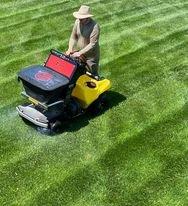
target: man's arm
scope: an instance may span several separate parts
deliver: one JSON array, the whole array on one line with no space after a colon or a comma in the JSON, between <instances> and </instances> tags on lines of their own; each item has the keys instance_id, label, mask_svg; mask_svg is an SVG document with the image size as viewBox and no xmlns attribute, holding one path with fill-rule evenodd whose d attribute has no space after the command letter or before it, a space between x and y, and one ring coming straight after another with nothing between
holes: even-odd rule
<instances>
[{"instance_id":1,"label":"man's arm","mask_svg":"<svg viewBox=\"0 0 188 206\"><path fill-rule=\"evenodd\" d=\"M79 51L80 55L85 54L94 48L95 46L98 42L99 41L100 29L98 24L97 23L94 27L94 28L90 36L90 43L85 47Z\"/></svg>"},{"instance_id":2,"label":"man's arm","mask_svg":"<svg viewBox=\"0 0 188 206\"><path fill-rule=\"evenodd\" d=\"M69 41L69 47L67 53L68 51L70 55L70 52L73 52L75 44L76 44L77 40L77 27L78 21L76 20L74 25L72 31Z\"/></svg>"}]
</instances>

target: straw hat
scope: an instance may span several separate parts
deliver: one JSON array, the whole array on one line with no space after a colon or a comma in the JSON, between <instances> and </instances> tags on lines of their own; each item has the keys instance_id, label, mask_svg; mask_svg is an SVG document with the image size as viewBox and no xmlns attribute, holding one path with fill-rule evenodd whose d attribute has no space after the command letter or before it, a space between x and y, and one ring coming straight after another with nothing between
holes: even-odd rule
<instances>
[{"instance_id":1,"label":"straw hat","mask_svg":"<svg viewBox=\"0 0 188 206\"><path fill-rule=\"evenodd\" d=\"M85 5L82 5L78 11L73 13L73 16L78 19L82 19L92 17L93 16L90 12L90 7Z\"/></svg>"}]
</instances>

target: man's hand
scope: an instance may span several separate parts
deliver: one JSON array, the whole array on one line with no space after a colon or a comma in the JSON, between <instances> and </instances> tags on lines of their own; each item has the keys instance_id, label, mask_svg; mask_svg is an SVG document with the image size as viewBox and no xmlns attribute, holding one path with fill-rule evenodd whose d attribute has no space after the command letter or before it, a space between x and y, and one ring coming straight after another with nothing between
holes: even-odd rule
<instances>
[{"instance_id":1,"label":"man's hand","mask_svg":"<svg viewBox=\"0 0 188 206\"><path fill-rule=\"evenodd\" d=\"M65 53L66 55L70 55L74 52L73 51L68 49Z\"/></svg>"},{"instance_id":2,"label":"man's hand","mask_svg":"<svg viewBox=\"0 0 188 206\"><path fill-rule=\"evenodd\" d=\"M80 52L76 52L71 55L76 58L81 56Z\"/></svg>"}]
</instances>

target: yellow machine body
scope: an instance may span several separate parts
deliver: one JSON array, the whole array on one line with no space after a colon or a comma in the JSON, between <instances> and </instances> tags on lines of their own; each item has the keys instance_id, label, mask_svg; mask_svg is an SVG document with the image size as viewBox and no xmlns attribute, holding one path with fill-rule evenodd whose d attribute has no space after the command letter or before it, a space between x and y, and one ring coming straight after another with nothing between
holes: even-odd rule
<instances>
[{"instance_id":1,"label":"yellow machine body","mask_svg":"<svg viewBox=\"0 0 188 206\"><path fill-rule=\"evenodd\" d=\"M73 90L71 95L76 98L84 109L85 109L97 99L101 94L110 89L111 85L110 81L107 79L103 79L98 81L89 76L85 74L81 76L80 76L76 83L76 85L74 89Z\"/></svg>"}]
</instances>

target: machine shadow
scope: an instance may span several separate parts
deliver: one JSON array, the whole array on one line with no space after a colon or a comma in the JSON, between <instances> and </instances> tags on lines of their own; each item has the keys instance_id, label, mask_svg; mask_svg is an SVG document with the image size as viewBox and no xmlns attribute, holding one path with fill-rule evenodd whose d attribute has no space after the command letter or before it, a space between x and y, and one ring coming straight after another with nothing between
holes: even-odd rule
<instances>
[{"instance_id":1,"label":"machine shadow","mask_svg":"<svg viewBox=\"0 0 188 206\"><path fill-rule=\"evenodd\" d=\"M63 124L61 131L57 132L59 133L68 132L73 132L78 130L88 125L89 124L89 120L94 119L94 118L103 114L107 111L111 109L127 99L126 96L123 95L117 92L113 91L108 91L107 95L106 96L105 106L103 110L98 114L95 114L88 110L87 112L82 115L79 116L73 119L69 120L65 122L63 122L64 126Z\"/></svg>"},{"instance_id":2,"label":"machine shadow","mask_svg":"<svg viewBox=\"0 0 188 206\"><path fill-rule=\"evenodd\" d=\"M38 127L27 120L23 118L22 118L25 123L26 124L39 132L44 135L52 136L56 135L61 134L64 132L72 132L77 131L82 128L88 125L89 124L89 120L94 119L94 118L103 114L107 111L111 109L127 99L127 97L117 92L113 91L108 91L107 95L106 96L105 106L101 112L97 114L93 113L89 110L84 113L81 115L72 119L68 120L62 122L62 126L55 132L45 128Z\"/></svg>"}]
</instances>

